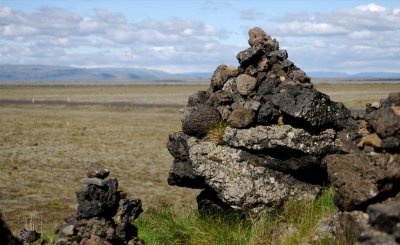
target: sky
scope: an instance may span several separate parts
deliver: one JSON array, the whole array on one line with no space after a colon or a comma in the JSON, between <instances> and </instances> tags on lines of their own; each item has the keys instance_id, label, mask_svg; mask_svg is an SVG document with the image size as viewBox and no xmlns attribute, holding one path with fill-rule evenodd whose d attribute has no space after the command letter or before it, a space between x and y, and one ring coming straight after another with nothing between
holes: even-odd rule
<instances>
[{"instance_id":1,"label":"sky","mask_svg":"<svg viewBox=\"0 0 400 245\"><path fill-rule=\"evenodd\" d=\"M0 0L0 64L25 64L64 65L80 67L139 67L175 73L180 72L212 72L220 64L238 66L236 55L239 51L248 48L248 30L255 26L259 26L280 43L280 48L288 51L289 59L306 72L324 71L353 73L366 72L400 72L400 1L394 0L385 1L337 0L279 0L141 0Z\"/></svg>"}]
</instances>

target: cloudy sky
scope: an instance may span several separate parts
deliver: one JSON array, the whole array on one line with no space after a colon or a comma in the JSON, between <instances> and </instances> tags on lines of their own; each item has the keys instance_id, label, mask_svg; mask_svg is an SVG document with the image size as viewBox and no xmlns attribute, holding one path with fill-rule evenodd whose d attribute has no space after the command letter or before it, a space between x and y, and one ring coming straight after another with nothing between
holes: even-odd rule
<instances>
[{"instance_id":1,"label":"cloudy sky","mask_svg":"<svg viewBox=\"0 0 400 245\"><path fill-rule=\"evenodd\" d=\"M310 0L306 1L290 0L271 1L266 0L86 0L0 0L0 64L32 64L67 65L83 67L142 67L172 72L211 72L221 63L237 66L236 53L248 47L248 29L258 25L280 42L280 48L288 50L289 58L305 71L332 71L353 73L360 72L400 72L400 1L393 0L387 1Z\"/></svg>"}]
</instances>

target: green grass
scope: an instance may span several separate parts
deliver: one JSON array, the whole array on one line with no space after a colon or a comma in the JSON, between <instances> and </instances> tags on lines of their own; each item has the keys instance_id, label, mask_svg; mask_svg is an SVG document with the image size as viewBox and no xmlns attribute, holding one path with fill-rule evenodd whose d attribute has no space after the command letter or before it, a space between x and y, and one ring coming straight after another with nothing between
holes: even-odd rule
<instances>
[{"instance_id":1,"label":"green grass","mask_svg":"<svg viewBox=\"0 0 400 245\"><path fill-rule=\"evenodd\" d=\"M330 187L315 202L305 201L288 201L280 215L274 217L270 217L265 215L257 218L252 218L248 215L238 214L239 213L215 215L217 214L199 215L196 210L188 208L182 208L178 210L167 203L161 201L159 205L147 209L139 218L136 223L139 229L139 237L144 240L147 244L301 244L311 240L319 221L333 213L336 209L333 203L333 191ZM325 242L334 243L336 241L330 241L326 240Z\"/></svg>"}]
</instances>

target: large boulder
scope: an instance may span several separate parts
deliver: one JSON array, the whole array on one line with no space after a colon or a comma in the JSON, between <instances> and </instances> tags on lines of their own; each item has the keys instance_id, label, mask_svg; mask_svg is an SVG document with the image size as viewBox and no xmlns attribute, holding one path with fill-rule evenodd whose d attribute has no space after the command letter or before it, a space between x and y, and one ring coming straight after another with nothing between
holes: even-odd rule
<instances>
[{"instance_id":1,"label":"large boulder","mask_svg":"<svg viewBox=\"0 0 400 245\"><path fill-rule=\"evenodd\" d=\"M332 184L336 189L335 202L340 209L345 210L365 210L369 204L384 200L398 191L400 182L400 155L397 154L389 156L385 154L377 154L353 153L342 155L329 155L326 158L330 180Z\"/></svg>"},{"instance_id":2,"label":"large boulder","mask_svg":"<svg viewBox=\"0 0 400 245\"><path fill-rule=\"evenodd\" d=\"M209 141L201 141L194 137L189 137L181 136L181 139L186 138L186 144L189 149L187 159L187 163L192 170L191 174L202 180L205 185L215 191L219 199L230 206L235 209L253 209L259 206L267 206L271 208L279 208L289 197L306 198L313 199L322 189L318 186L302 182L291 176L267 167L261 162L257 162L257 158L251 158L244 150L233 148L223 145L218 145Z\"/></svg>"}]
</instances>

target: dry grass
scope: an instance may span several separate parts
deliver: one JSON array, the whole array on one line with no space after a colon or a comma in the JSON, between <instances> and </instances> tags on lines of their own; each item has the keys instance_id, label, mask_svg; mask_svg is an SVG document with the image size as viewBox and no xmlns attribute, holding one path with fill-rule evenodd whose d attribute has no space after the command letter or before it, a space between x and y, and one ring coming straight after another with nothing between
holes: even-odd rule
<instances>
[{"instance_id":1,"label":"dry grass","mask_svg":"<svg viewBox=\"0 0 400 245\"><path fill-rule=\"evenodd\" d=\"M0 99L19 99L30 100L34 97L35 101L54 100L68 101L68 97L71 102L123 102L151 104L173 104L182 105L186 103L189 95L195 91L201 90L205 90L208 86L194 85L187 86L183 85L165 85L153 86L137 85L135 86L69 86L65 87L61 86L53 87L46 86L38 87L2 86L0 90Z\"/></svg>"},{"instance_id":2,"label":"dry grass","mask_svg":"<svg viewBox=\"0 0 400 245\"><path fill-rule=\"evenodd\" d=\"M389 93L394 92L400 92L400 83L394 84L376 84L370 83L372 84L315 84L315 88L322 92L326 93L330 96L332 100L344 103L347 107L354 109L364 109L366 103L371 102L378 101L383 98L386 98Z\"/></svg>"},{"instance_id":3,"label":"dry grass","mask_svg":"<svg viewBox=\"0 0 400 245\"><path fill-rule=\"evenodd\" d=\"M35 224L46 229L60 222L76 208L75 192L84 186L78 181L85 176L88 164L93 161L101 162L111 170L111 177L119 178L121 189L128 193L131 198L142 198L145 208L152 202L165 199L178 205L195 206L195 197L198 191L168 186L166 182L172 159L166 147L168 134L180 130L179 110L170 108L114 108L102 106L96 106L28 105L2 105L0 107L0 206L4 218L14 231L26 226L27 220L33 217ZM207 86L175 86L95 86L73 87L16 87L8 86L0 87L0 99L28 99L34 97L39 100L63 100L69 97L71 100L100 102L105 101L122 101L139 103L184 105L189 95L198 90L204 90ZM400 85L372 85L316 85L318 89L327 93L336 101L343 101L352 107L359 107L369 101L386 97L389 92L400 91Z\"/></svg>"}]
</instances>

